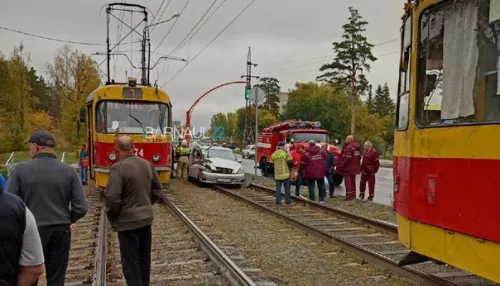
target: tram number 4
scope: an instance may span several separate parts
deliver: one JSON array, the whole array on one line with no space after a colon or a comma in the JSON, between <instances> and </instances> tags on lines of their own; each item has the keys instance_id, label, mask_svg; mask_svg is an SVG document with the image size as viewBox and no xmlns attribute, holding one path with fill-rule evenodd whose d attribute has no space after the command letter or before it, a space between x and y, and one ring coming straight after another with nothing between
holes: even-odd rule
<instances>
[{"instance_id":1,"label":"tram number 4","mask_svg":"<svg viewBox=\"0 0 500 286\"><path fill-rule=\"evenodd\" d=\"M138 156L142 157L144 156L144 152L143 149L140 149L140 150L136 148L133 150L135 151L135 155Z\"/></svg>"}]
</instances>

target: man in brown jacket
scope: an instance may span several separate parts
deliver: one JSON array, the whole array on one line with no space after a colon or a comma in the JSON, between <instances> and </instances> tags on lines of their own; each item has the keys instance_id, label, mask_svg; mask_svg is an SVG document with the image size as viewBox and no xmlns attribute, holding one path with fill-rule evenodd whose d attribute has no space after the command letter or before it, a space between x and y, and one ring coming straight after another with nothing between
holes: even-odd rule
<instances>
[{"instance_id":1,"label":"man in brown jacket","mask_svg":"<svg viewBox=\"0 0 500 286\"><path fill-rule=\"evenodd\" d=\"M134 155L134 148L132 140L129 136L121 136L116 141L115 147L120 160L111 168L107 187L104 193L107 210L107 216L113 230L118 233L118 237L120 249L123 274L128 285L137 286L149 285L150 277L151 253L151 227L153 220L153 210L152 205L161 199L161 186L159 178L151 163Z\"/></svg>"}]
</instances>

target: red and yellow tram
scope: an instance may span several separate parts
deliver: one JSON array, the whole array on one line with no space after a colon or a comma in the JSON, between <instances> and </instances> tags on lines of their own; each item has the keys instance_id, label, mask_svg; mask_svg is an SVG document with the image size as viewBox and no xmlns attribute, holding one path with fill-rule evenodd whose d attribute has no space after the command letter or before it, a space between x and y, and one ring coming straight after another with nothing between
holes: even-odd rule
<instances>
[{"instance_id":1,"label":"red and yellow tram","mask_svg":"<svg viewBox=\"0 0 500 286\"><path fill-rule=\"evenodd\" d=\"M490 0L419 0L406 3L402 29L401 56L397 118L394 153L394 207L396 211L400 241L412 251L401 261L401 265L416 263L429 259L449 264L496 282L500 282L500 209L497 205L500 200L500 186L496 180L500 167L500 59L500 1Z\"/></svg>"},{"instance_id":2,"label":"red and yellow tram","mask_svg":"<svg viewBox=\"0 0 500 286\"><path fill-rule=\"evenodd\" d=\"M87 110L88 143L89 155L89 170L90 176L96 183L96 187L105 188L107 184L110 167L119 160L115 150L114 142L119 134L131 136L134 142L135 154L151 162L158 173L162 184L167 185L170 181L172 166L172 147L171 142L172 112L172 107L169 96L162 90L149 86L136 85L136 80L131 78L128 84L109 84L95 90L86 100Z\"/></svg>"}]
</instances>

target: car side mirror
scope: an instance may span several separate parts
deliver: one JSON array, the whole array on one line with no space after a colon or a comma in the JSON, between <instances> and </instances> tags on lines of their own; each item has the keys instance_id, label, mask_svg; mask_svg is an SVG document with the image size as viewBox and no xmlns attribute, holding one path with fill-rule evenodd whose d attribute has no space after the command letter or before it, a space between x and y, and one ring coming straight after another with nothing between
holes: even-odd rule
<instances>
[{"instance_id":1,"label":"car side mirror","mask_svg":"<svg viewBox=\"0 0 500 286\"><path fill-rule=\"evenodd\" d=\"M240 163L242 163L242 159L238 158L237 157L237 162Z\"/></svg>"}]
</instances>

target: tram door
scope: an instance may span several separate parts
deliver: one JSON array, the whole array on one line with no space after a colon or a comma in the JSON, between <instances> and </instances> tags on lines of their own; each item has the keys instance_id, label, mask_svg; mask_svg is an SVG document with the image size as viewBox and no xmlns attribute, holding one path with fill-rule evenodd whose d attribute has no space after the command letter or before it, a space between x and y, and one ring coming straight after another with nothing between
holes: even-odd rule
<instances>
[{"instance_id":1,"label":"tram door","mask_svg":"<svg viewBox=\"0 0 500 286\"><path fill-rule=\"evenodd\" d=\"M88 145L87 143L88 148L89 162L89 173L90 179L95 180L94 167L95 163L94 140L94 128L95 130L93 111L92 104L88 104L90 105L87 105L87 128L88 126L87 132L88 136L87 137Z\"/></svg>"}]
</instances>

